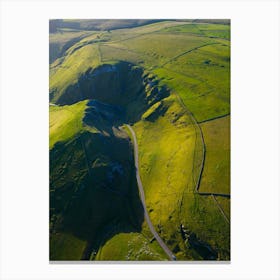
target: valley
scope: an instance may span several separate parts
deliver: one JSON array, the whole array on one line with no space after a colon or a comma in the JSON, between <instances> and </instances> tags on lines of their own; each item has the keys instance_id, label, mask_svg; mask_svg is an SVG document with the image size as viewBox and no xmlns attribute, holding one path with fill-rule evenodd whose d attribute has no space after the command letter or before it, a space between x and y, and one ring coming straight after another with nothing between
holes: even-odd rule
<instances>
[{"instance_id":1,"label":"valley","mask_svg":"<svg viewBox=\"0 0 280 280\"><path fill-rule=\"evenodd\" d=\"M213 23L188 20L130 20L53 20L50 29L49 129L50 175L50 261L86 260L91 261L159 261L230 260L230 23L224 20Z\"/></svg>"}]
</instances>

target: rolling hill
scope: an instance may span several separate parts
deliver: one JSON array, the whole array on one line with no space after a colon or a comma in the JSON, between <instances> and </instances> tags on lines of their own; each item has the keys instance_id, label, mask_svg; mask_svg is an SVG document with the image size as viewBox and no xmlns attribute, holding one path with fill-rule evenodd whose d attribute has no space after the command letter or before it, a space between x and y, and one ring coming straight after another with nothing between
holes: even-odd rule
<instances>
[{"instance_id":1,"label":"rolling hill","mask_svg":"<svg viewBox=\"0 0 280 280\"><path fill-rule=\"evenodd\" d=\"M125 124L130 124L135 132L139 148L139 170L145 193L145 200L151 221L159 235L178 260L230 260L230 145L229 141L230 127L230 26L227 21L167 20L130 20L59 20L50 22L50 80L49 84L50 102L50 260L168 260L167 256L153 236L146 221L136 182L132 136Z\"/></svg>"}]
</instances>

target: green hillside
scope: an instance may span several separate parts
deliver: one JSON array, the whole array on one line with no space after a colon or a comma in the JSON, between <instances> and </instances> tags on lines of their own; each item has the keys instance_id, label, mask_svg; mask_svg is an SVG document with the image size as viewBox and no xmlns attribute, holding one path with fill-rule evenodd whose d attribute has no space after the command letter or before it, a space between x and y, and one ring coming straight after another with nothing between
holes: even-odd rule
<instances>
[{"instance_id":1,"label":"green hillside","mask_svg":"<svg viewBox=\"0 0 280 280\"><path fill-rule=\"evenodd\" d=\"M145 201L152 224L164 242L178 260L230 260L230 142L230 25L224 21L200 22L191 20L138 21L116 21L64 20L49 23L53 28L50 37L50 45L54 50L50 56L50 79L49 84L50 104L50 260L168 260L167 256L153 235L145 219L136 179L131 133L124 127L129 123L135 131L139 148L139 170L145 193ZM227 196L215 196L223 193Z\"/></svg>"}]
</instances>

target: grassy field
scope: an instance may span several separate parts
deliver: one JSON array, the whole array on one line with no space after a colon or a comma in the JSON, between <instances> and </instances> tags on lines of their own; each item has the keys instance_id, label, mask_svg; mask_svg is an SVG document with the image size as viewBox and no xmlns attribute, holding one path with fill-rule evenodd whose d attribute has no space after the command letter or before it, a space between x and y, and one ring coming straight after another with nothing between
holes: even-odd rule
<instances>
[{"instance_id":1,"label":"grassy field","mask_svg":"<svg viewBox=\"0 0 280 280\"><path fill-rule=\"evenodd\" d=\"M196 234L196 238L211 247L213 251L217 253L217 258L221 260L230 260L230 227L229 225L221 214L219 209L211 196L201 196L198 194L185 194L182 199L181 216L181 221L188 230ZM185 258L202 259L199 248L190 252L186 249ZM187 255L191 252L191 256Z\"/></svg>"},{"instance_id":2,"label":"grassy field","mask_svg":"<svg viewBox=\"0 0 280 280\"><path fill-rule=\"evenodd\" d=\"M61 248L52 255L55 259L67 258L71 253L67 247L72 237L74 245L72 250L74 259L82 252L83 257L99 260L165 260L166 256L156 241L150 242L153 237L144 220L136 184L130 136L117 128L126 122L132 125L137 137L139 148L139 164L141 177L145 191L146 203L152 222L161 237L179 260L230 259L230 225L221 212L230 220L230 199L222 197L203 196L195 192L203 156L203 145L195 119L199 123L204 137L206 152L205 163L199 188L199 192L208 192L230 194L230 40L230 25L217 22L165 21L150 23L133 23L140 26L129 28L117 21L114 24L122 29L109 28L113 22L100 22L94 31L93 21L65 21L66 27L58 27L59 32L50 34L50 44L55 45L50 64L50 102L60 104L74 104L62 106L50 106L51 210L53 218L51 240L52 248ZM115 115L116 108L89 107L87 99L94 99L113 106L120 106L125 117ZM119 175L113 174L111 170L118 170ZM91 119L86 125L85 118Z\"/></svg>"},{"instance_id":3,"label":"grassy field","mask_svg":"<svg viewBox=\"0 0 280 280\"><path fill-rule=\"evenodd\" d=\"M184 25L165 28L161 31L167 33L172 33L176 32L181 33L188 33L195 34L208 37L216 37L229 40L230 38L230 27L229 25L215 24L207 24L199 23L201 24L194 23L196 24L186 24Z\"/></svg>"},{"instance_id":4,"label":"grassy field","mask_svg":"<svg viewBox=\"0 0 280 280\"><path fill-rule=\"evenodd\" d=\"M206 155L204 169L202 176L201 183L199 189L200 192L210 192L215 193L230 194L230 175L228 171L230 168L230 116L226 116L218 119L201 123L201 126L206 146Z\"/></svg>"},{"instance_id":5,"label":"grassy field","mask_svg":"<svg viewBox=\"0 0 280 280\"><path fill-rule=\"evenodd\" d=\"M231 214L230 207L230 199L223 197L216 197L216 199L218 203L224 212L226 216L228 219L229 221L230 219L230 212Z\"/></svg>"},{"instance_id":6,"label":"grassy field","mask_svg":"<svg viewBox=\"0 0 280 280\"><path fill-rule=\"evenodd\" d=\"M145 189L146 201L152 222L160 233L162 237L167 243L176 255L178 259L202 259L206 256L199 249L189 248L185 243L180 232L180 225L185 225L190 232L195 232L198 240L205 242L215 251L219 252L221 259L229 259L229 227L219 212L219 210L211 197L203 197L193 193L195 182L194 174L198 174L193 170L194 158L194 150L200 147L196 147L196 131L189 117L184 112L183 108L178 105L175 96L172 95L165 100L165 105L168 109L163 116L159 117L156 122L140 121L134 127L137 134L139 146L139 157L142 181Z\"/></svg>"},{"instance_id":7,"label":"grassy field","mask_svg":"<svg viewBox=\"0 0 280 280\"><path fill-rule=\"evenodd\" d=\"M215 44L211 44L200 48L177 58L164 66L164 70L159 69L156 73L161 77L164 77L166 84L177 91L188 108L194 115L198 121L202 121L208 119L229 113L230 108L229 101L230 96L229 87L230 80L229 71L229 47L225 45Z\"/></svg>"}]
</instances>

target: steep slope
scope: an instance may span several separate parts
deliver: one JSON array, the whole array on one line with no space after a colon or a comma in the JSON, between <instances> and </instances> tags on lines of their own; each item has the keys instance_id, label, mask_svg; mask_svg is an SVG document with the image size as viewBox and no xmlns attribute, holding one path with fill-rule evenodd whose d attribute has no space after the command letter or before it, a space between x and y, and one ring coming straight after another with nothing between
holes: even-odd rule
<instances>
[{"instance_id":1,"label":"steep slope","mask_svg":"<svg viewBox=\"0 0 280 280\"><path fill-rule=\"evenodd\" d=\"M67 243L77 244L65 259L79 259L77 248L81 248L83 258L100 260L167 259L164 254L157 245L144 221L135 180L135 174L132 156L132 145L127 135L118 127L125 123L131 124L136 133L139 146L139 164L141 177L145 189L146 201L152 222L161 237L168 245L179 260L199 260L208 259L228 260L230 256L230 226L221 213L220 207L229 208L229 199L223 200L218 197L201 195L195 191L202 171L202 178L217 178L213 191L219 187L222 181L215 168L201 170L204 143L194 117L200 122L219 117L229 113L229 69L230 65L229 26L222 26L215 24L187 25L186 23L166 22L152 24L131 29L104 31L97 40L95 34L78 42L68 49L63 58L51 65L50 78L50 99L52 103L71 106L58 106L59 109L74 108L75 104L87 104L84 110L74 112L79 121L75 129L67 127L77 118L68 116L65 126L54 125L57 139L51 135L51 175L55 176L52 187L56 212L54 220L53 251L65 246L61 253L65 255ZM220 158L215 159L215 153L211 151L215 137L209 137L205 143L207 162L218 162ZM224 162L223 172L229 174L229 157ZM81 185L83 195L76 197L73 191ZM129 202L122 198L123 192L133 194ZM203 181L204 188L209 188L209 179ZM77 200L66 205L64 201L71 201L73 196ZM83 210L84 206L94 210ZM58 191L59 184L64 186ZM50 110L58 110L56 106ZM227 182L225 188L229 187Z\"/></svg>"},{"instance_id":2,"label":"steep slope","mask_svg":"<svg viewBox=\"0 0 280 280\"><path fill-rule=\"evenodd\" d=\"M82 115L75 114L77 105L58 107L51 109L50 114L53 124L59 128L52 131L50 140L53 145L50 151L50 242L50 260L89 259L92 251L100 246L100 242L103 242L105 232L107 237L118 232L139 232L143 221L142 210L135 183L133 161L131 147L126 135L120 130L109 125L109 121L103 113L104 109L95 102L88 102L87 108ZM99 119L104 119L103 125L96 129L89 121L89 115L94 111ZM66 118L54 118L53 114L65 111L74 112L76 122ZM69 249L68 241L69 237L78 241L79 245L73 246L73 250ZM66 137L58 138L64 129L71 131ZM85 105L83 101L80 105ZM115 114L112 109L111 114ZM105 113L109 114L107 109Z\"/></svg>"},{"instance_id":3,"label":"steep slope","mask_svg":"<svg viewBox=\"0 0 280 280\"><path fill-rule=\"evenodd\" d=\"M108 239L119 233L136 233L127 237L143 242L147 238L141 234L143 220L143 209L139 199L138 190L136 185L132 145L126 133L118 127L125 122L133 122L141 117L144 109L169 94L165 87L147 95L144 84L149 81L141 69L136 68L132 72L129 64L120 63L115 66L106 65L85 73L80 80L80 89L86 97L94 97L100 99L86 100L70 105L59 106L55 105L50 106L50 242L50 260L94 259L96 253ZM150 248L147 244L148 252L133 253L134 258L165 259L164 254L159 246L154 245ZM115 67L125 68L129 80L134 81L133 86L123 86L125 76L120 79L115 78L115 83L108 83L108 79L112 78L111 73L115 74ZM65 102L71 103L68 92L65 96ZM75 245L72 250L68 248L71 239ZM111 100L110 89L113 93ZM73 99L74 91L70 95ZM95 90L91 91L92 86Z\"/></svg>"}]
</instances>

